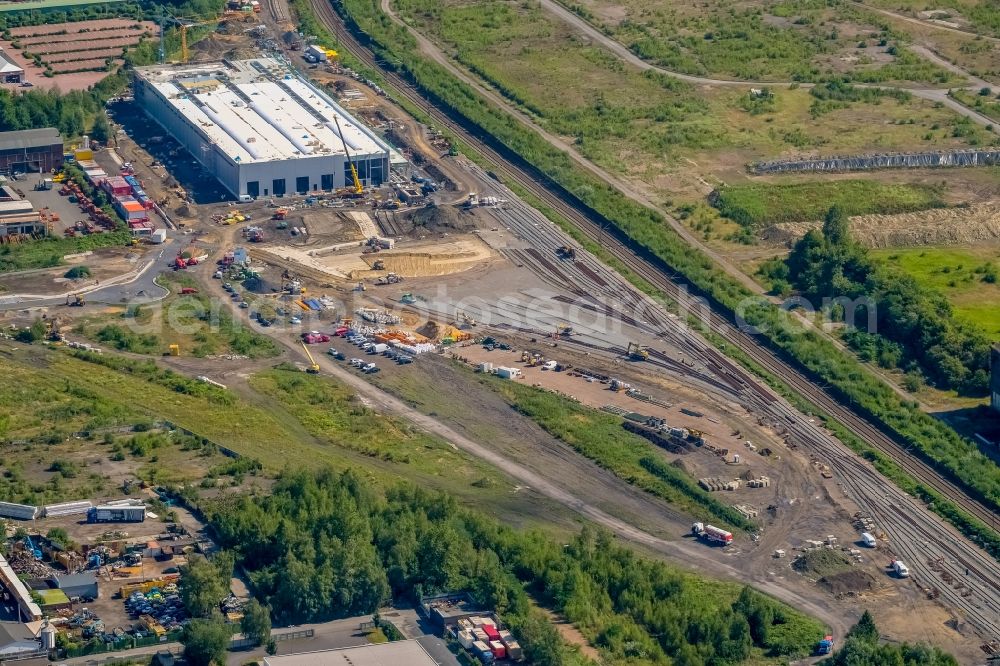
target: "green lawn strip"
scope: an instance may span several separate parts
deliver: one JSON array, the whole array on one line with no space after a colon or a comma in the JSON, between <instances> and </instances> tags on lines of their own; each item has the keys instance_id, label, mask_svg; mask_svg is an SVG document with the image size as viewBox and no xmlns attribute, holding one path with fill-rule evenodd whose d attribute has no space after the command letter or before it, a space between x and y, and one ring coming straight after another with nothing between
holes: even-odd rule
<instances>
[{"instance_id":1,"label":"green lawn strip","mask_svg":"<svg viewBox=\"0 0 1000 666\"><path fill-rule=\"evenodd\" d=\"M920 248L872 249L870 254L901 270L915 279L921 287L941 293L949 302L956 318L977 326L994 337L1000 336L1000 282L996 251L976 248L928 247Z\"/></svg>"},{"instance_id":2,"label":"green lawn strip","mask_svg":"<svg viewBox=\"0 0 1000 666\"><path fill-rule=\"evenodd\" d=\"M722 215L742 225L758 228L770 224L821 220L833 205L839 205L846 215L895 214L944 207L945 203L941 197L941 188L927 185L882 183L869 180L836 180L789 184L757 184L726 186L717 191L711 198Z\"/></svg>"},{"instance_id":3,"label":"green lawn strip","mask_svg":"<svg viewBox=\"0 0 1000 666\"><path fill-rule=\"evenodd\" d=\"M0 272L7 272L32 269L47 268L62 265L64 256L98 249L106 247L127 246L131 241L131 234L127 231L114 231L73 238L60 238L50 237L34 241L17 244L5 244L0 247Z\"/></svg>"}]
</instances>

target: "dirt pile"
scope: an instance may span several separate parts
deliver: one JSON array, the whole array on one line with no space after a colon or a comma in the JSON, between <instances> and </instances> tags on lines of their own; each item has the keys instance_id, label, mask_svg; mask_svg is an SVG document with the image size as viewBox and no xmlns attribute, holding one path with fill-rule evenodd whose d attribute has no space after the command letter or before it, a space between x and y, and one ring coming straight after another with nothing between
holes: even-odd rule
<instances>
[{"instance_id":1,"label":"dirt pile","mask_svg":"<svg viewBox=\"0 0 1000 666\"><path fill-rule=\"evenodd\" d=\"M818 582L836 596L850 596L874 590L877 586L877 582L871 574L862 570L853 570L822 577Z\"/></svg>"},{"instance_id":2,"label":"dirt pile","mask_svg":"<svg viewBox=\"0 0 1000 666\"><path fill-rule=\"evenodd\" d=\"M418 231L432 231L443 229L465 231L474 229L474 224L471 216L463 215L460 210L452 206L439 206L433 204L408 212L403 217Z\"/></svg>"},{"instance_id":3,"label":"dirt pile","mask_svg":"<svg viewBox=\"0 0 1000 666\"><path fill-rule=\"evenodd\" d=\"M862 245L872 248L908 247L930 245L963 245L978 242L1000 240L1000 203L989 202L962 206L893 215L869 215L850 218L852 233ZM804 223L786 223L774 225L765 230L761 237L770 244L790 246L811 229L819 228L820 222Z\"/></svg>"}]
</instances>

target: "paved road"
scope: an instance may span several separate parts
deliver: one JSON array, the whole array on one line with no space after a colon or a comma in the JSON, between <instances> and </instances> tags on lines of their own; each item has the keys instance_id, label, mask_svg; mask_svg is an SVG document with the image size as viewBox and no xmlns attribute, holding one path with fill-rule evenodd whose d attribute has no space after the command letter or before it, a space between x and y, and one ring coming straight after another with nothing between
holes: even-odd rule
<instances>
[{"instance_id":1,"label":"paved road","mask_svg":"<svg viewBox=\"0 0 1000 666\"><path fill-rule=\"evenodd\" d=\"M4 294L0 299L0 311L18 310L37 307L48 307L65 304L67 298L73 294L85 295L87 301L106 304L139 303L147 303L160 300L168 295L169 291L157 284L156 279L166 267L165 257L170 255L170 247L171 241L166 244L149 251L139 261L133 271L105 281L104 287L96 284L74 290L61 294L48 295L38 294Z\"/></svg>"},{"instance_id":2,"label":"paved road","mask_svg":"<svg viewBox=\"0 0 1000 666\"><path fill-rule=\"evenodd\" d=\"M978 38L1000 44L1000 38L984 35L979 35L973 32L940 24L895 12L891 10L873 7L864 4L860 2L851 2L850 4L860 8L909 23L946 32L960 35L971 38Z\"/></svg>"}]
</instances>

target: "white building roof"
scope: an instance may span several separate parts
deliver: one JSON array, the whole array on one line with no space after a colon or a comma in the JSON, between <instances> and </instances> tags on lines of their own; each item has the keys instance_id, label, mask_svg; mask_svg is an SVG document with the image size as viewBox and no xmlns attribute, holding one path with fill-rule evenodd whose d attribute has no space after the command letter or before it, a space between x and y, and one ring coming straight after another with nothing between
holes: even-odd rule
<instances>
[{"instance_id":1,"label":"white building roof","mask_svg":"<svg viewBox=\"0 0 1000 666\"><path fill-rule=\"evenodd\" d=\"M18 65L5 53L3 49L0 49L0 74L5 74L18 72L22 73L24 72L23 68Z\"/></svg>"},{"instance_id":2,"label":"white building roof","mask_svg":"<svg viewBox=\"0 0 1000 666\"><path fill-rule=\"evenodd\" d=\"M400 641L349 648L276 656L268 656L263 660L266 666L437 666L437 662L413 639Z\"/></svg>"},{"instance_id":3,"label":"white building roof","mask_svg":"<svg viewBox=\"0 0 1000 666\"><path fill-rule=\"evenodd\" d=\"M249 60L140 68L137 74L149 83L183 115L234 160L243 163L264 162L314 156L344 156L343 144L336 130L334 118L338 120L352 156L387 153L388 147L318 88L291 73L275 60L268 58Z\"/></svg>"}]
</instances>

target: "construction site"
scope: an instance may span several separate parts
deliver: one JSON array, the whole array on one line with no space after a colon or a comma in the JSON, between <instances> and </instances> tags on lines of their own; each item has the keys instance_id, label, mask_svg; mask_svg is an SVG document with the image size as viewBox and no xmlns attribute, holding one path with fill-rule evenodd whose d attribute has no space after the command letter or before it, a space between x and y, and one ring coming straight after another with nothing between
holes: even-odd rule
<instances>
[{"instance_id":1,"label":"construction site","mask_svg":"<svg viewBox=\"0 0 1000 666\"><path fill-rule=\"evenodd\" d=\"M703 571L750 584L816 612L840 635L855 620L860 599L892 641L932 641L974 664L1000 635L1000 564L913 498L892 485L810 413L804 413L722 354L687 318L700 303L666 301L640 290L487 171L458 153L444 133L420 124L396 106L379 86L341 64L332 48L295 31L282 2L231 11L208 38L184 47L184 62L137 70L132 92L108 105L117 140L83 160L96 189L138 202L135 245L76 258L93 272L87 279L67 283L64 269L2 277L3 323L23 326L44 314L56 344L104 345L91 331L122 319L132 306L153 311L180 295L211 299L220 312L276 345L280 358L305 372L332 377L376 403L389 395L424 417L465 432L495 432L488 461L540 496L571 505L656 556L686 561ZM38 581L64 573L88 576L100 593L51 596L43 607L60 632L133 644L176 632L184 619L176 602L176 567L199 546L184 529L129 525L127 534L64 521L43 525L63 527L81 547L73 562L45 539L14 542L13 571ZM754 526L735 533L703 524L706 520L630 483L521 413L507 388L533 387L610 419L639 446L647 471L666 465ZM198 355L186 340L176 342L151 344L144 352L168 367L220 387L246 389L248 368L264 367L237 353ZM879 246L879 234L905 234L871 219L870 244ZM77 185L41 197L83 197ZM607 232L596 244L615 242Z\"/></svg>"}]
</instances>

